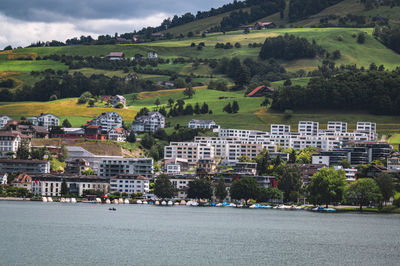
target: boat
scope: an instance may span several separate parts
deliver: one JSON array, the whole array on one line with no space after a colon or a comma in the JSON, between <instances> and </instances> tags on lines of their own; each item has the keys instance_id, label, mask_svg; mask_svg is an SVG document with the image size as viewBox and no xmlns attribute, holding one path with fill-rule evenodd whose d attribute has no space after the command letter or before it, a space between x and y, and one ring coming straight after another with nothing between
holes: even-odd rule
<instances>
[{"instance_id":1,"label":"boat","mask_svg":"<svg viewBox=\"0 0 400 266\"><path fill-rule=\"evenodd\" d=\"M216 207L222 207L222 203L218 203L217 205L216 203Z\"/></svg>"},{"instance_id":2,"label":"boat","mask_svg":"<svg viewBox=\"0 0 400 266\"><path fill-rule=\"evenodd\" d=\"M70 198L66 198L65 201L66 203L70 203L71 201L71 199Z\"/></svg>"},{"instance_id":3,"label":"boat","mask_svg":"<svg viewBox=\"0 0 400 266\"><path fill-rule=\"evenodd\" d=\"M162 205L164 206L168 204L167 203L166 201L162 201L161 204Z\"/></svg>"},{"instance_id":4,"label":"boat","mask_svg":"<svg viewBox=\"0 0 400 266\"><path fill-rule=\"evenodd\" d=\"M111 202L114 204L118 204L119 203L118 199L115 199Z\"/></svg>"},{"instance_id":5,"label":"boat","mask_svg":"<svg viewBox=\"0 0 400 266\"><path fill-rule=\"evenodd\" d=\"M180 205L186 205L187 202L185 200L181 200Z\"/></svg>"},{"instance_id":6,"label":"boat","mask_svg":"<svg viewBox=\"0 0 400 266\"><path fill-rule=\"evenodd\" d=\"M212 206L216 206L218 204L216 202L212 202L211 205Z\"/></svg>"},{"instance_id":7,"label":"boat","mask_svg":"<svg viewBox=\"0 0 400 266\"><path fill-rule=\"evenodd\" d=\"M256 204L253 204L248 207L252 209L256 208Z\"/></svg>"},{"instance_id":8,"label":"boat","mask_svg":"<svg viewBox=\"0 0 400 266\"><path fill-rule=\"evenodd\" d=\"M47 197L42 197L42 202L48 202Z\"/></svg>"},{"instance_id":9,"label":"boat","mask_svg":"<svg viewBox=\"0 0 400 266\"><path fill-rule=\"evenodd\" d=\"M155 205L160 205L160 203L157 199L157 201L155 201Z\"/></svg>"},{"instance_id":10,"label":"boat","mask_svg":"<svg viewBox=\"0 0 400 266\"><path fill-rule=\"evenodd\" d=\"M222 207L225 207L230 205L231 204L227 202L223 202L222 205Z\"/></svg>"},{"instance_id":11,"label":"boat","mask_svg":"<svg viewBox=\"0 0 400 266\"><path fill-rule=\"evenodd\" d=\"M181 204L179 202L175 202L174 204L175 206L179 206Z\"/></svg>"},{"instance_id":12,"label":"boat","mask_svg":"<svg viewBox=\"0 0 400 266\"><path fill-rule=\"evenodd\" d=\"M102 203L101 198L96 198L96 203Z\"/></svg>"},{"instance_id":13,"label":"boat","mask_svg":"<svg viewBox=\"0 0 400 266\"><path fill-rule=\"evenodd\" d=\"M149 203L147 201L143 201L143 204L146 205Z\"/></svg>"},{"instance_id":14,"label":"boat","mask_svg":"<svg viewBox=\"0 0 400 266\"><path fill-rule=\"evenodd\" d=\"M109 208L110 211L116 211L116 208L112 207L114 208Z\"/></svg>"},{"instance_id":15,"label":"boat","mask_svg":"<svg viewBox=\"0 0 400 266\"><path fill-rule=\"evenodd\" d=\"M121 198L118 199L118 204L124 204L124 200Z\"/></svg>"},{"instance_id":16,"label":"boat","mask_svg":"<svg viewBox=\"0 0 400 266\"><path fill-rule=\"evenodd\" d=\"M172 201L168 201L167 205L170 206L174 205Z\"/></svg>"},{"instance_id":17,"label":"boat","mask_svg":"<svg viewBox=\"0 0 400 266\"><path fill-rule=\"evenodd\" d=\"M76 198L71 198L71 203L77 203L77 202Z\"/></svg>"},{"instance_id":18,"label":"boat","mask_svg":"<svg viewBox=\"0 0 400 266\"><path fill-rule=\"evenodd\" d=\"M65 198L61 198L60 201L61 203L65 203L66 201L66 199Z\"/></svg>"},{"instance_id":19,"label":"boat","mask_svg":"<svg viewBox=\"0 0 400 266\"><path fill-rule=\"evenodd\" d=\"M48 197L47 200L49 202L53 202L53 201L52 197Z\"/></svg>"},{"instance_id":20,"label":"boat","mask_svg":"<svg viewBox=\"0 0 400 266\"><path fill-rule=\"evenodd\" d=\"M129 199L125 199L124 202L124 204L129 204L129 202L130 204Z\"/></svg>"},{"instance_id":21,"label":"boat","mask_svg":"<svg viewBox=\"0 0 400 266\"><path fill-rule=\"evenodd\" d=\"M236 204L232 203L230 203L228 207L236 207Z\"/></svg>"},{"instance_id":22,"label":"boat","mask_svg":"<svg viewBox=\"0 0 400 266\"><path fill-rule=\"evenodd\" d=\"M111 204L111 203L110 199L106 199L105 203L107 204Z\"/></svg>"},{"instance_id":23,"label":"boat","mask_svg":"<svg viewBox=\"0 0 400 266\"><path fill-rule=\"evenodd\" d=\"M138 204L142 204L144 203L140 200L137 200L136 203Z\"/></svg>"},{"instance_id":24,"label":"boat","mask_svg":"<svg viewBox=\"0 0 400 266\"><path fill-rule=\"evenodd\" d=\"M264 208L269 209L273 208L272 207L271 205L265 205Z\"/></svg>"},{"instance_id":25,"label":"boat","mask_svg":"<svg viewBox=\"0 0 400 266\"><path fill-rule=\"evenodd\" d=\"M332 208L326 208L325 211L330 212L336 212L336 209Z\"/></svg>"}]
</instances>

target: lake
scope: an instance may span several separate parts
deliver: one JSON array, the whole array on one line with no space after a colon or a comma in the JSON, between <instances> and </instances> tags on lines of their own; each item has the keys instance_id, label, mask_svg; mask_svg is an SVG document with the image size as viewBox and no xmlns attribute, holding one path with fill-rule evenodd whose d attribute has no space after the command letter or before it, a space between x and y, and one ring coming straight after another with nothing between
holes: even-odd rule
<instances>
[{"instance_id":1,"label":"lake","mask_svg":"<svg viewBox=\"0 0 400 266\"><path fill-rule=\"evenodd\" d=\"M140 205L117 205L117 211L108 211L109 205L26 202L11 202L1 201L0 206L0 265L400 265L400 215L392 214L383 215L350 213L318 213L303 211L291 211L264 209L249 209L173 206L175 207L163 207Z\"/></svg>"}]
</instances>

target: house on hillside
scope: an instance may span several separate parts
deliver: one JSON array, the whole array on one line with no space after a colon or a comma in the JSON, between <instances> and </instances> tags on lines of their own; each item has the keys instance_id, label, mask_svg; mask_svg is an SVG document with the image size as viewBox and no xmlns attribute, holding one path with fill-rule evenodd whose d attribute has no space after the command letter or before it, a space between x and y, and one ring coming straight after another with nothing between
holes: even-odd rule
<instances>
[{"instance_id":1,"label":"house on hillside","mask_svg":"<svg viewBox=\"0 0 400 266\"><path fill-rule=\"evenodd\" d=\"M108 59L111 60L123 60L124 58L124 53L122 52L110 52L107 56Z\"/></svg>"},{"instance_id":2,"label":"house on hillside","mask_svg":"<svg viewBox=\"0 0 400 266\"><path fill-rule=\"evenodd\" d=\"M34 125L38 126L42 126L46 128L47 130L55 126L59 126L60 120L58 117L52 114L48 113L42 113L38 116L34 117L28 117L28 121L29 121Z\"/></svg>"},{"instance_id":3,"label":"house on hillside","mask_svg":"<svg viewBox=\"0 0 400 266\"><path fill-rule=\"evenodd\" d=\"M119 103L122 103L124 108L125 106L126 108L126 101L125 97L120 95L117 95L113 97L111 103L112 101L112 107L116 107Z\"/></svg>"},{"instance_id":4,"label":"house on hillside","mask_svg":"<svg viewBox=\"0 0 400 266\"><path fill-rule=\"evenodd\" d=\"M1 115L0 118L0 131L8 122L8 121L12 120L11 118L5 115Z\"/></svg>"},{"instance_id":5,"label":"house on hillside","mask_svg":"<svg viewBox=\"0 0 400 266\"><path fill-rule=\"evenodd\" d=\"M150 112L146 115L145 115L138 117L133 121L132 126L132 130L135 132L154 132L158 130L160 128L164 128L165 126L165 118L161 113L157 112Z\"/></svg>"},{"instance_id":6,"label":"house on hillside","mask_svg":"<svg viewBox=\"0 0 400 266\"><path fill-rule=\"evenodd\" d=\"M119 113L112 111L108 111L110 112L105 112L100 115L95 117L90 121L89 120L88 125L93 126L99 126L100 130L105 133L109 131L111 128L116 127L122 127L122 116L118 114ZM88 128L90 127L85 127Z\"/></svg>"},{"instance_id":7,"label":"house on hillside","mask_svg":"<svg viewBox=\"0 0 400 266\"><path fill-rule=\"evenodd\" d=\"M261 21L254 23L256 24L244 25L239 27L240 29L257 30L272 28L275 28L276 26L276 24L272 22L259 22Z\"/></svg>"},{"instance_id":8,"label":"house on hillside","mask_svg":"<svg viewBox=\"0 0 400 266\"><path fill-rule=\"evenodd\" d=\"M130 59L135 60L139 60L144 59L144 56L141 54L136 54Z\"/></svg>"},{"instance_id":9,"label":"house on hillside","mask_svg":"<svg viewBox=\"0 0 400 266\"><path fill-rule=\"evenodd\" d=\"M216 121L210 120L201 120L193 119L189 121L187 127L188 125L188 128L196 129L198 128L211 129L215 129L221 127L214 122Z\"/></svg>"},{"instance_id":10,"label":"house on hillside","mask_svg":"<svg viewBox=\"0 0 400 266\"><path fill-rule=\"evenodd\" d=\"M108 134L108 139L111 140L121 142L127 141L126 140L128 133L124 128L113 127L109 132L108 130L107 136Z\"/></svg>"},{"instance_id":11,"label":"house on hillside","mask_svg":"<svg viewBox=\"0 0 400 266\"><path fill-rule=\"evenodd\" d=\"M153 51L149 51L151 52L148 52L148 59L157 59L158 57L158 56L157 52Z\"/></svg>"},{"instance_id":12,"label":"house on hillside","mask_svg":"<svg viewBox=\"0 0 400 266\"><path fill-rule=\"evenodd\" d=\"M248 97L257 97L272 96L272 95L275 90L275 88L263 85L254 89L254 90L247 94Z\"/></svg>"}]
</instances>

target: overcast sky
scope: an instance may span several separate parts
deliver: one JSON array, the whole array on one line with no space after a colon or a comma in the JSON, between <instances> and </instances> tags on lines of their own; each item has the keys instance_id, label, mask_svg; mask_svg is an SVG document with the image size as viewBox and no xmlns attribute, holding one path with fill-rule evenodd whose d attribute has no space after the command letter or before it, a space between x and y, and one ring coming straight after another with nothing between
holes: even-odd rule
<instances>
[{"instance_id":1,"label":"overcast sky","mask_svg":"<svg viewBox=\"0 0 400 266\"><path fill-rule=\"evenodd\" d=\"M55 40L64 41L69 38L87 35L94 37L100 34L109 34L130 32L140 29L145 26L158 26L164 18L171 17L176 14L180 15L189 12L195 13L199 10L203 11L218 7L234 0L1 0L0 11L0 50L10 43L13 47L20 46L25 46L37 41L48 41Z\"/></svg>"}]
</instances>

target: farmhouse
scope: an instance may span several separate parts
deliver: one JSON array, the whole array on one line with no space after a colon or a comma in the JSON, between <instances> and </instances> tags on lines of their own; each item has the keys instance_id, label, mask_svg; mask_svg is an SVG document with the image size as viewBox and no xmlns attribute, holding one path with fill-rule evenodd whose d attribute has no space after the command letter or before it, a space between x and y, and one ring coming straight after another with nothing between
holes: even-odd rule
<instances>
[{"instance_id":1,"label":"farmhouse","mask_svg":"<svg viewBox=\"0 0 400 266\"><path fill-rule=\"evenodd\" d=\"M48 130L45 127L32 125L28 122L21 120L11 120L3 127L2 131L16 131L31 138L48 138L49 134Z\"/></svg>"},{"instance_id":2,"label":"farmhouse","mask_svg":"<svg viewBox=\"0 0 400 266\"><path fill-rule=\"evenodd\" d=\"M150 51L149 53L148 51L148 58L151 59L157 59L158 58L158 54L154 51Z\"/></svg>"},{"instance_id":3,"label":"farmhouse","mask_svg":"<svg viewBox=\"0 0 400 266\"><path fill-rule=\"evenodd\" d=\"M110 140L119 141L117 142L122 142L126 141L126 140L128 133L124 128L113 127L109 132L108 130L108 139Z\"/></svg>"},{"instance_id":4,"label":"farmhouse","mask_svg":"<svg viewBox=\"0 0 400 266\"><path fill-rule=\"evenodd\" d=\"M272 22L261 22L259 21L254 24L241 26L240 29L258 30L264 29L275 28L276 26L276 24Z\"/></svg>"},{"instance_id":5,"label":"farmhouse","mask_svg":"<svg viewBox=\"0 0 400 266\"><path fill-rule=\"evenodd\" d=\"M263 85L254 89L254 90L247 94L248 97L261 97L268 96L272 95L272 94L275 90L275 88Z\"/></svg>"},{"instance_id":6,"label":"farmhouse","mask_svg":"<svg viewBox=\"0 0 400 266\"><path fill-rule=\"evenodd\" d=\"M124 108L126 105L126 101L125 97L120 95L117 95L113 97L112 100L112 107L116 107L119 103L122 103Z\"/></svg>"},{"instance_id":7,"label":"farmhouse","mask_svg":"<svg viewBox=\"0 0 400 266\"><path fill-rule=\"evenodd\" d=\"M110 52L107 56L108 59L111 60L120 60L124 59L124 53L122 52Z\"/></svg>"}]
</instances>

